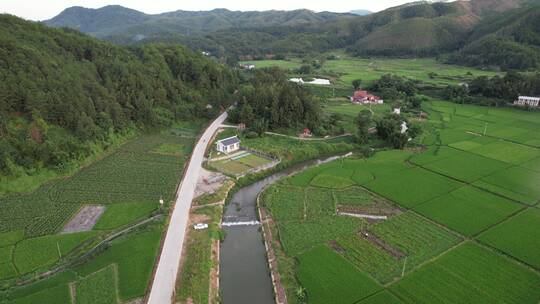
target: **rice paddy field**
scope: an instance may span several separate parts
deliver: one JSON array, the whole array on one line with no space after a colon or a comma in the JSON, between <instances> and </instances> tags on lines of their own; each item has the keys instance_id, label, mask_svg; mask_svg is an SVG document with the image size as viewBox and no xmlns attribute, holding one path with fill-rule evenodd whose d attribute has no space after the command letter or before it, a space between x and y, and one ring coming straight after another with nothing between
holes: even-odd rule
<instances>
[{"instance_id":1,"label":"rice paddy field","mask_svg":"<svg viewBox=\"0 0 540 304\"><path fill-rule=\"evenodd\" d=\"M537 231L540 227L540 133L540 114L512 109L469 106L431 100L423 105L423 110L429 114L424 134L417 149L380 151L370 158L347 158L307 169L272 186L263 193L261 200L276 222L280 241L288 260L286 270L296 272L299 285L306 289L308 303L433 303L538 303L540 299L540 245ZM332 263L348 264L346 274L351 282L367 278L376 283L343 283L344 277L330 269ZM369 219L365 216L386 216L386 219ZM295 302L295 294L290 294L288 298Z\"/></svg>"},{"instance_id":2,"label":"rice paddy field","mask_svg":"<svg viewBox=\"0 0 540 304\"><path fill-rule=\"evenodd\" d=\"M155 134L143 135L128 142L92 164L82 169L71 177L55 180L32 192L19 194L11 194L0 197L0 303L112 303L123 302L144 296L152 271L163 229L163 217L157 217L145 224L101 245L102 240L162 212L158 210L160 197L168 204L174 197L177 184L180 180L184 162L190 155L200 124L183 125ZM68 222L72 221L84 206L104 206L104 211L86 231L74 232L63 232ZM35 276L52 269L59 269L58 273L41 280L34 280Z\"/></svg>"}]
</instances>

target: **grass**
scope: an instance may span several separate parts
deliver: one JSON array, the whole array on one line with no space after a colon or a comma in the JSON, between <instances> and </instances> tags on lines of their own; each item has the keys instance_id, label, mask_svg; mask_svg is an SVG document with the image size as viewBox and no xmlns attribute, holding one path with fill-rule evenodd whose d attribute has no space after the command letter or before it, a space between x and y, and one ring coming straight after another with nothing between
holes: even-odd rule
<instances>
[{"instance_id":1,"label":"grass","mask_svg":"<svg viewBox=\"0 0 540 304\"><path fill-rule=\"evenodd\" d=\"M112 230L123 226L148 216L150 214L157 209L157 203L144 202L142 203L120 203L107 206L107 208L94 227L95 230Z\"/></svg>"},{"instance_id":2,"label":"grass","mask_svg":"<svg viewBox=\"0 0 540 304\"><path fill-rule=\"evenodd\" d=\"M533 208L529 208L506 221L492 228L479 236L478 239L483 242L521 260L526 263L540 270L540 239L537 234L540 228L540 210Z\"/></svg>"},{"instance_id":3,"label":"grass","mask_svg":"<svg viewBox=\"0 0 540 304\"><path fill-rule=\"evenodd\" d=\"M540 296L540 275L506 258L472 243L467 243L454 249L432 262L424 266L393 285L389 288L405 303L480 303L495 303L500 302L505 303L528 304L526 303L536 304Z\"/></svg>"},{"instance_id":4,"label":"grass","mask_svg":"<svg viewBox=\"0 0 540 304\"><path fill-rule=\"evenodd\" d=\"M359 271L352 265L332 250L325 246L319 246L299 257L298 276L302 286L306 289L309 302L314 304L321 303L353 303L374 293L381 288L377 283L367 276Z\"/></svg>"},{"instance_id":5,"label":"grass","mask_svg":"<svg viewBox=\"0 0 540 304\"><path fill-rule=\"evenodd\" d=\"M188 242L184 245L186 249L184 260L177 284L176 301L187 302L189 298L195 303L209 303L210 271L215 262L211 259L212 251L212 244L220 234L220 229L218 225L222 214L222 206L211 206L195 210L195 214L206 214L209 218L209 229L203 230L195 230L189 227L188 238Z\"/></svg>"},{"instance_id":6,"label":"grass","mask_svg":"<svg viewBox=\"0 0 540 304\"><path fill-rule=\"evenodd\" d=\"M93 304L97 303L104 304L114 304L118 303L116 283L116 274L114 265L111 265L82 279L75 283L75 302L78 304Z\"/></svg>"},{"instance_id":7,"label":"grass","mask_svg":"<svg viewBox=\"0 0 540 304\"><path fill-rule=\"evenodd\" d=\"M523 207L522 206L506 199L472 187L463 187L452 192L447 195L436 198L415 208L414 210L456 231L468 236L473 236L503 220Z\"/></svg>"}]
</instances>

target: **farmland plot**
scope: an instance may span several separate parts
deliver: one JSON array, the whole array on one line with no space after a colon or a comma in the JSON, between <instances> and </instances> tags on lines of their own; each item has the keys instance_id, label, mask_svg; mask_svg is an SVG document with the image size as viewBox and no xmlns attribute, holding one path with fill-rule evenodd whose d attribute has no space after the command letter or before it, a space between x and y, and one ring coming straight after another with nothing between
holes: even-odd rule
<instances>
[{"instance_id":1,"label":"farmland plot","mask_svg":"<svg viewBox=\"0 0 540 304\"><path fill-rule=\"evenodd\" d=\"M366 184L367 188L383 196L392 200L405 207L410 208L433 198L447 193L461 186L458 182L420 168L414 168L380 176L375 180Z\"/></svg>"},{"instance_id":2,"label":"farmland plot","mask_svg":"<svg viewBox=\"0 0 540 304\"><path fill-rule=\"evenodd\" d=\"M476 182L473 184L485 189L518 201L532 205L536 204L540 198L540 177L540 172L538 172L521 167L514 167L499 171L487 176Z\"/></svg>"},{"instance_id":3,"label":"farmland plot","mask_svg":"<svg viewBox=\"0 0 540 304\"><path fill-rule=\"evenodd\" d=\"M299 263L298 276L301 283L306 289L310 303L316 304L337 303L349 304L360 300L374 293L381 288L377 283L367 276L359 271L351 264L326 246L319 246L310 251L305 253L299 257Z\"/></svg>"},{"instance_id":4,"label":"farmland plot","mask_svg":"<svg viewBox=\"0 0 540 304\"><path fill-rule=\"evenodd\" d=\"M393 251L381 247L358 234L339 238L337 242L344 250L337 250L359 268L369 274L382 283L387 283L400 276L405 265L406 273L415 266L443 252L460 241L460 238L411 212L407 212L370 226L365 231L391 247ZM399 252L403 255L395 255Z\"/></svg>"},{"instance_id":5,"label":"farmland plot","mask_svg":"<svg viewBox=\"0 0 540 304\"><path fill-rule=\"evenodd\" d=\"M365 299L358 303L361 304L400 304L402 303L399 299L389 292L385 290L381 292L380 292Z\"/></svg>"},{"instance_id":6,"label":"farmland plot","mask_svg":"<svg viewBox=\"0 0 540 304\"><path fill-rule=\"evenodd\" d=\"M507 258L472 243L466 243L440 257L436 260L422 267L391 286L390 289L397 294L404 303L426 304L437 303L475 303L482 304L495 303L536 304L540 296L540 275L523 266L517 264Z\"/></svg>"},{"instance_id":7,"label":"farmland plot","mask_svg":"<svg viewBox=\"0 0 540 304\"><path fill-rule=\"evenodd\" d=\"M118 303L116 283L116 274L114 264L88 276L75 283L75 304L93 304L97 303L104 304L114 304Z\"/></svg>"},{"instance_id":8,"label":"farmland plot","mask_svg":"<svg viewBox=\"0 0 540 304\"><path fill-rule=\"evenodd\" d=\"M262 197L262 201L269 209L272 212L274 219L280 222L284 222L290 220L295 220L297 221L305 219L305 190L302 188L288 186L279 184L274 187L272 187L265 191Z\"/></svg>"},{"instance_id":9,"label":"farmland plot","mask_svg":"<svg viewBox=\"0 0 540 304\"><path fill-rule=\"evenodd\" d=\"M472 187L463 187L443 196L434 199L415 208L414 210L448 227L465 235L472 236L493 225L503 220L510 215L523 207L518 204L506 199Z\"/></svg>"},{"instance_id":10,"label":"farmland plot","mask_svg":"<svg viewBox=\"0 0 540 304\"><path fill-rule=\"evenodd\" d=\"M506 168L510 166L509 164L499 161L469 153L461 153L454 156L451 156L425 165L424 167L450 177L467 182L471 182L495 172Z\"/></svg>"},{"instance_id":11,"label":"farmland plot","mask_svg":"<svg viewBox=\"0 0 540 304\"><path fill-rule=\"evenodd\" d=\"M496 248L538 269L540 269L540 239L537 232L540 231L540 209L531 208L524 211L504 222L492 228L479 236L479 240Z\"/></svg>"},{"instance_id":12,"label":"farmland plot","mask_svg":"<svg viewBox=\"0 0 540 304\"><path fill-rule=\"evenodd\" d=\"M527 161L531 160L540 156L540 150L530 147L509 142L503 141L496 141L471 150L470 152L474 153L497 160L498 160L512 164L518 165Z\"/></svg>"},{"instance_id":13,"label":"farmland plot","mask_svg":"<svg viewBox=\"0 0 540 304\"><path fill-rule=\"evenodd\" d=\"M356 218L331 216L318 219L309 221L278 223L279 230L284 249L289 256L296 256L318 245L323 244L336 239L344 235L350 235L359 231L364 221Z\"/></svg>"}]
</instances>

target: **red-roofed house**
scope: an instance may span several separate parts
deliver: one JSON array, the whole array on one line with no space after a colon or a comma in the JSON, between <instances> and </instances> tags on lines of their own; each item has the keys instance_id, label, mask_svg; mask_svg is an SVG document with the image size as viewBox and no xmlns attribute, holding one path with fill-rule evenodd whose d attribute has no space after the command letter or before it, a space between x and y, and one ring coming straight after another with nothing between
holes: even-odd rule
<instances>
[{"instance_id":1,"label":"red-roofed house","mask_svg":"<svg viewBox=\"0 0 540 304\"><path fill-rule=\"evenodd\" d=\"M361 104L383 104L383 100L379 98L380 97L368 93L367 91L363 90L357 90L351 98L350 97L351 102Z\"/></svg>"}]
</instances>

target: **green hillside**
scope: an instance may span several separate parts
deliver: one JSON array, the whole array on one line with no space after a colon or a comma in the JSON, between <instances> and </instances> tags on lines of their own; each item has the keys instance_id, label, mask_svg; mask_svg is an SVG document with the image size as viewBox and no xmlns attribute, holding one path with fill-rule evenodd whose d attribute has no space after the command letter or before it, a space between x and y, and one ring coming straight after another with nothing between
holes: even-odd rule
<instances>
[{"instance_id":1,"label":"green hillside","mask_svg":"<svg viewBox=\"0 0 540 304\"><path fill-rule=\"evenodd\" d=\"M208 116L216 114L206 108L207 104L213 104L214 112L230 100L230 93L236 85L237 77L231 70L180 46L158 45L147 45L135 48L120 47L94 39L73 30L60 30L6 15L0 15L0 122L0 177L34 174L41 169L62 170L72 161L79 161L139 129L150 129L169 125L178 120L204 115Z\"/></svg>"}]
</instances>

